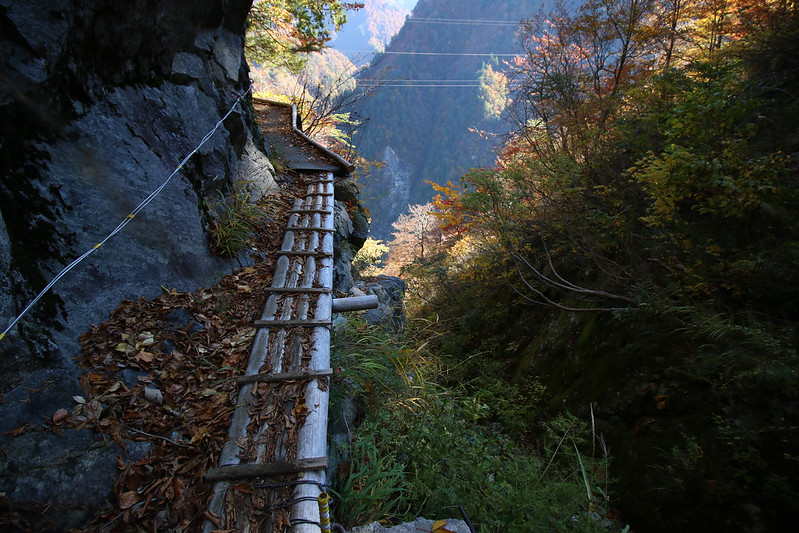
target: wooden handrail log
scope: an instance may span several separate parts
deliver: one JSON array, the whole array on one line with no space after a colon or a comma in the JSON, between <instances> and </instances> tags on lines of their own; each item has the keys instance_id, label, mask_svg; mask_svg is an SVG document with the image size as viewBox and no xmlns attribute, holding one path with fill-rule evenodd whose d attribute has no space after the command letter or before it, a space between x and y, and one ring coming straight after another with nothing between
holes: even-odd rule
<instances>
[{"instance_id":1,"label":"wooden handrail log","mask_svg":"<svg viewBox=\"0 0 799 533\"><path fill-rule=\"evenodd\" d=\"M237 384L260 383L265 383L285 381L292 381L306 379L311 379L319 377L327 377L332 375L333 369L324 369L322 370L315 370L304 372L289 372L273 374L261 374L246 376L241 376L236 379Z\"/></svg>"},{"instance_id":2,"label":"wooden handrail log","mask_svg":"<svg viewBox=\"0 0 799 533\"><path fill-rule=\"evenodd\" d=\"M332 233L336 231L334 228L329 228L317 226L299 227L301 226L288 226L284 229L287 231L309 231L328 232Z\"/></svg>"},{"instance_id":3,"label":"wooden handrail log","mask_svg":"<svg viewBox=\"0 0 799 533\"><path fill-rule=\"evenodd\" d=\"M329 294L333 291L331 289L320 287L271 287L265 289L265 292L272 293L296 293L303 294L301 293L314 294Z\"/></svg>"},{"instance_id":4,"label":"wooden handrail log","mask_svg":"<svg viewBox=\"0 0 799 533\"><path fill-rule=\"evenodd\" d=\"M307 208L305 209L294 209L287 212L290 214L332 214L332 209L313 209Z\"/></svg>"},{"instance_id":5,"label":"wooden handrail log","mask_svg":"<svg viewBox=\"0 0 799 533\"><path fill-rule=\"evenodd\" d=\"M333 257L334 254L320 251L309 251L299 250L297 251L283 251L279 252L279 255L292 256L310 256L323 258L328 257Z\"/></svg>"},{"instance_id":6,"label":"wooden handrail log","mask_svg":"<svg viewBox=\"0 0 799 533\"><path fill-rule=\"evenodd\" d=\"M362 296L341 298L334 298L332 304L332 311L337 313L354 311L372 309L376 309L379 304L378 297L375 295Z\"/></svg>"},{"instance_id":7,"label":"wooden handrail log","mask_svg":"<svg viewBox=\"0 0 799 533\"><path fill-rule=\"evenodd\" d=\"M209 469L205 474L205 478L210 481L237 480L280 475L326 469L327 465L327 457L315 457L317 458L300 459L293 461L268 463L262 464L252 464L232 465Z\"/></svg>"},{"instance_id":8,"label":"wooden handrail log","mask_svg":"<svg viewBox=\"0 0 799 533\"><path fill-rule=\"evenodd\" d=\"M332 322L329 320L320 320L298 319L296 320L256 320L254 324L258 327L328 327L332 326Z\"/></svg>"}]
</instances>

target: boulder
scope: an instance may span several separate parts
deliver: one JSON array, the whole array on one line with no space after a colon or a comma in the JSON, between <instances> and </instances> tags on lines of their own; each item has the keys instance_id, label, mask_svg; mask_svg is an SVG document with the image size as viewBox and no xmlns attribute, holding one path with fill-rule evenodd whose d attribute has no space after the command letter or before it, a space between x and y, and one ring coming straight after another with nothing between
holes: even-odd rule
<instances>
[{"instance_id":1,"label":"boulder","mask_svg":"<svg viewBox=\"0 0 799 533\"><path fill-rule=\"evenodd\" d=\"M404 327L406 320L403 301L406 284L401 278L385 275L381 275L374 278L356 281L348 293L353 296L376 295L378 299L378 308L366 311L364 316L370 324L384 325L395 330L400 330Z\"/></svg>"}]
</instances>

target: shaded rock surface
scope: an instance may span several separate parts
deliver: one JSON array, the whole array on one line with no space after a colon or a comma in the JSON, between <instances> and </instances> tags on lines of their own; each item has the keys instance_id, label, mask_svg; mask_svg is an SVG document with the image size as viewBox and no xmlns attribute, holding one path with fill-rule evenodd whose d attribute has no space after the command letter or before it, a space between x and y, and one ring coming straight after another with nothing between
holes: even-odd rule
<instances>
[{"instance_id":1,"label":"shaded rock surface","mask_svg":"<svg viewBox=\"0 0 799 533\"><path fill-rule=\"evenodd\" d=\"M53 2L0 0L3 49L9 51L0 61L0 160L6 174L0 187L0 275L4 281L0 295L0 320L6 325L63 266L102 239L172 173L250 85L243 53L243 30L251 0L155 3L135 9L109 1L86 3L65 0ZM122 299L153 296L163 287L187 290L207 283L240 263L209 256L206 229L211 207L238 182L246 182L254 194L262 194L275 187L270 165L246 102L242 102L153 202L118 235L71 272L41 302L0 345L0 390L9 390L24 373L43 367L69 366L78 349L76 339L91 323L101 321Z\"/></svg>"},{"instance_id":2,"label":"shaded rock surface","mask_svg":"<svg viewBox=\"0 0 799 533\"><path fill-rule=\"evenodd\" d=\"M60 434L38 431L21 435L11 441L5 449L6 454L0 457L0 469L6 474L0 478L0 491L13 501L40 501L42 495L55 490L61 492L58 502L61 514L57 524L78 523L88 518L92 510L89 504L97 493L108 494L113 490L114 477L118 466L116 461L108 461L109 456L119 457L121 462L130 464L139 460L149 451L150 443L126 441L124 449L114 443L104 443L88 430L63 429Z\"/></svg>"},{"instance_id":3,"label":"shaded rock surface","mask_svg":"<svg viewBox=\"0 0 799 533\"><path fill-rule=\"evenodd\" d=\"M214 278L242 264L209 255L207 229L213 204L244 182L257 197L275 187L264 145L246 102L240 102L226 120L221 119L250 85L243 50L244 23L252 0L183 0L127 4L105 0L0 0L0 161L4 174L0 187L0 327L4 328L64 266L100 241L146 197L162 183L215 125L220 127L173 178L160 195L120 233L65 276L0 344L0 391L4 404L0 412L0 444L7 454L0 463L0 490L12 500L70 504L77 494L84 509L96 507L112 489L117 455L133 460L145 452L138 443L129 445L126 453L87 431L65 432L63 437L40 431L57 409L72 409L74 395L81 394L75 357L80 354L78 336L103 319L125 298L153 297L164 287L184 291L213 284ZM66 512L54 521L61 529L76 524L80 517ZM36 430L14 437L13 431L27 424Z\"/></svg>"},{"instance_id":4,"label":"shaded rock surface","mask_svg":"<svg viewBox=\"0 0 799 533\"><path fill-rule=\"evenodd\" d=\"M337 180L335 188L335 208L334 212L336 233L334 235L334 253L335 257L333 286L335 291L348 292L354 284L351 267L354 256L363 245L369 233L369 223L362 204L358 198L358 187L350 178Z\"/></svg>"},{"instance_id":5,"label":"shaded rock surface","mask_svg":"<svg viewBox=\"0 0 799 533\"><path fill-rule=\"evenodd\" d=\"M378 299L378 308L365 311L365 319L372 324L382 324L398 330L404 327L406 320L403 303L404 293L407 285L401 278L385 275L381 275L374 278L356 281L348 293L354 296L376 295Z\"/></svg>"}]
</instances>

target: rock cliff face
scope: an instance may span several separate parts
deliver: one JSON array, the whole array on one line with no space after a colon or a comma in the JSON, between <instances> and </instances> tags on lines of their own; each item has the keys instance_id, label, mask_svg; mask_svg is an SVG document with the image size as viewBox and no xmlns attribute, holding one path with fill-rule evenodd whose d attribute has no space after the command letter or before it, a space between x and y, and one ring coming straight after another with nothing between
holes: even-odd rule
<instances>
[{"instance_id":1,"label":"rock cliff face","mask_svg":"<svg viewBox=\"0 0 799 533\"><path fill-rule=\"evenodd\" d=\"M0 0L3 50L0 92L0 159L4 173L0 191L0 243L2 247L0 313L4 325L68 262L97 243L152 191L161 184L248 87L247 69L242 50L243 28L251 0L183 2L136 2L20 1ZM184 289L211 281L214 276L235 264L209 256L204 224L208 205L228 192L237 179L252 179L253 166L269 167L268 158L255 148L259 143L247 105L240 104L208 142L196 153L158 198L121 233L64 278L23 323L0 344L5 390L23 373L35 368L68 365L76 350L76 337L123 299L152 295L163 287Z\"/></svg>"},{"instance_id":2,"label":"rock cliff face","mask_svg":"<svg viewBox=\"0 0 799 533\"><path fill-rule=\"evenodd\" d=\"M342 180L338 180L335 185L335 207L334 216L336 231L334 235L334 254L335 258L333 283L334 291L347 293L354 284L351 268L351 264L355 254L363 245L369 233L369 223L366 212L360 200L358 187L350 177Z\"/></svg>"},{"instance_id":3,"label":"rock cliff face","mask_svg":"<svg viewBox=\"0 0 799 533\"><path fill-rule=\"evenodd\" d=\"M0 185L0 326L3 330L44 285L70 261L99 242L149 194L162 183L250 86L243 51L244 24L252 0L136 0L122 3L109 0L0 0L0 165L3 175ZM268 161L248 105L242 101L155 200L120 233L73 270L0 343L0 393L4 393L0 434L24 426L41 427L43 417L52 417L54 406L71 407L73 395L80 394L74 357L79 354L78 336L100 321L124 298L153 297L163 288L185 290L212 284L214 277L240 264L209 255L206 231L210 205L231 191L238 181L257 179L260 191L274 186ZM77 431L60 452L40 450L39 464L25 457L42 438L36 431L12 439L6 434L0 445L20 452L3 457L0 467L0 490L12 500L37 499L54 502L79 502L89 507L104 498L112 483L111 472L95 476L100 486L87 490L78 472L53 474L44 464L70 463L73 469L83 455L90 469L98 454L113 457L120 449L96 449L96 440Z\"/></svg>"}]
</instances>

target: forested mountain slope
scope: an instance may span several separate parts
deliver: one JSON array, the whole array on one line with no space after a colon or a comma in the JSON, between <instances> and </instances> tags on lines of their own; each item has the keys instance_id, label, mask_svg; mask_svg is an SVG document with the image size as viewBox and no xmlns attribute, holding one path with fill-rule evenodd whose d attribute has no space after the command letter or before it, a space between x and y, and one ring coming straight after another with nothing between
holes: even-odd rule
<instances>
[{"instance_id":1,"label":"forested mountain slope","mask_svg":"<svg viewBox=\"0 0 799 533\"><path fill-rule=\"evenodd\" d=\"M371 53L375 51L382 51L394 35L399 31L415 2L395 0L367 0L362 9L351 11L348 16L347 24L338 31L330 46L342 52L356 64L362 65L371 59Z\"/></svg>"},{"instance_id":2,"label":"forested mountain slope","mask_svg":"<svg viewBox=\"0 0 799 533\"><path fill-rule=\"evenodd\" d=\"M428 345L449 365L448 384L462 388L485 404L486 422L515 432L540 449L542 420L565 409L592 425L592 435L585 454L608 450L611 483L589 499L613 506L634 531L789 531L799 515L799 336L797 265L799 261L799 99L795 90L799 73L799 7L796 3L743 0L723 3L617 0L588 0L569 12L562 10L525 24L525 54L508 74L517 89L512 111L527 118L501 151L494 167L473 170L456 185L442 185L433 207L419 205L402 218L391 246L407 253L397 253L408 288L409 320L437 328L435 342ZM432 209L444 226L428 221Z\"/></svg>"},{"instance_id":3,"label":"forested mountain slope","mask_svg":"<svg viewBox=\"0 0 799 533\"><path fill-rule=\"evenodd\" d=\"M457 178L469 168L493 164L497 138L483 138L469 129L501 133L508 127L495 118L487 118L478 81L483 66L511 59L510 55L489 55L521 53L516 37L519 20L533 16L546 3L541 0L502 0L491 2L476 0L422 0L416 6L411 17L382 54L359 77L361 86L367 86L371 80L384 79L384 85L375 90L372 98L366 98L358 110L362 119L368 119L358 146L367 159L385 161L386 165L366 180L364 198L372 213L372 233L381 238L390 233L391 223L411 204L428 202L434 192L424 180L444 181Z\"/></svg>"}]
</instances>

